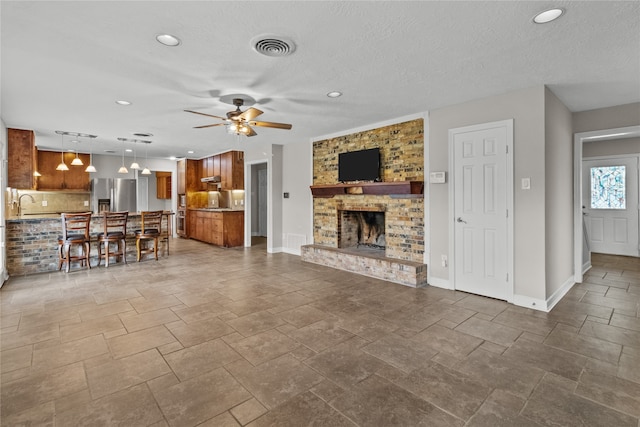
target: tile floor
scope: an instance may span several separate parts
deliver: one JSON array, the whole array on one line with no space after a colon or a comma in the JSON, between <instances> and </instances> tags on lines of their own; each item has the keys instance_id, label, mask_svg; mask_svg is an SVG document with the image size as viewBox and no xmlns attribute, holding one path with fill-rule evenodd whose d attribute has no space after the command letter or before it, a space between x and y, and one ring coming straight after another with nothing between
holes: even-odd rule
<instances>
[{"instance_id":1,"label":"tile floor","mask_svg":"<svg viewBox=\"0 0 640 427\"><path fill-rule=\"evenodd\" d=\"M594 255L594 266L583 284L575 286L548 315L487 298L435 288L415 289L301 262L295 255L267 254L263 244L249 249L220 249L193 241L173 239L170 258L85 270L12 278L1 290L1 425L114 426L421 426L638 426L640 414L640 259Z\"/></svg>"}]
</instances>

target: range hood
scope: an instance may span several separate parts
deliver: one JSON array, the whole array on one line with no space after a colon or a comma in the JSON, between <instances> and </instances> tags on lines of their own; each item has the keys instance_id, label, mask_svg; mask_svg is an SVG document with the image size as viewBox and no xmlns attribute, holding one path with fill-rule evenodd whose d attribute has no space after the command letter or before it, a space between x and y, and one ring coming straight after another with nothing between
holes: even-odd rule
<instances>
[{"instance_id":1,"label":"range hood","mask_svg":"<svg viewBox=\"0 0 640 427\"><path fill-rule=\"evenodd\" d=\"M212 183L217 183L221 182L221 176L219 175L215 175L217 176L205 177L201 178L201 182Z\"/></svg>"}]
</instances>

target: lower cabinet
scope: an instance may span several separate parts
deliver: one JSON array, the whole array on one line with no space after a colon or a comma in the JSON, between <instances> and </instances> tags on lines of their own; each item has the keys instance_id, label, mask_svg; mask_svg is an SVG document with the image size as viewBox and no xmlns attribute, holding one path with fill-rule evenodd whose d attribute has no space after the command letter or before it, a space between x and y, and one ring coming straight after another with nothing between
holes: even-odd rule
<instances>
[{"instance_id":1,"label":"lower cabinet","mask_svg":"<svg viewBox=\"0 0 640 427\"><path fill-rule=\"evenodd\" d=\"M188 210L188 228L189 238L209 243L220 246L229 247L242 246L244 242L244 211L234 211L216 212L197 210Z\"/></svg>"}]
</instances>

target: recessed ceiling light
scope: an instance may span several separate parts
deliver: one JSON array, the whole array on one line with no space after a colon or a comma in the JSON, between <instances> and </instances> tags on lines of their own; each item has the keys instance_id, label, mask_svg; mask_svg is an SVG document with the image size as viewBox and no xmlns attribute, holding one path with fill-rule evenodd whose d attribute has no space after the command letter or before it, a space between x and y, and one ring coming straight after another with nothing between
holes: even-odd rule
<instances>
[{"instance_id":1,"label":"recessed ceiling light","mask_svg":"<svg viewBox=\"0 0 640 427\"><path fill-rule=\"evenodd\" d=\"M131 102L123 100L118 100L114 102L119 105L126 106L131 105Z\"/></svg>"},{"instance_id":2,"label":"recessed ceiling light","mask_svg":"<svg viewBox=\"0 0 640 427\"><path fill-rule=\"evenodd\" d=\"M117 152L113 150L104 150L105 153L113 154Z\"/></svg>"},{"instance_id":3,"label":"recessed ceiling light","mask_svg":"<svg viewBox=\"0 0 640 427\"><path fill-rule=\"evenodd\" d=\"M187 151L188 154L192 154L195 152L192 150Z\"/></svg>"},{"instance_id":4,"label":"recessed ceiling light","mask_svg":"<svg viewBox=\"0 0 640 427\"><path fill-rule=\"evenodd\" d=\"M564 13L564 9L560 8L553 8L540 13L533 17L533 23L541 24L550 22L560 17Z\"/></svg>"},{"instance_id":5,"label":"recessed ceiling light","mask_svg":"<svg viewBox=\"0 0 640 427\"><path fill-rule=\"evenodd\" d=\"M332 98L336 98L342 96L342 92L338 91L332 91L328 93L327 92L326 96Z\"/></svg>"},{"instance_id":6,"label":"recessed ceiling light","mask_svg":"<svg viewBox=\"0 0 640 427\"><path fill-rule=\"evenodd\" d=\"M176 160L176 157L175 156L171 156L170 155L169 160Z\"/></svg>"},{"instance_id":7,"label":"recessed ceiling light","mask_svg":"<svg viewBox=\"0 0 640 427\"><path fill-rule=\"evenodd\" d=\"M160 35L156 35L156 40L160 43L166 46L174 47L180 45L181 43L180 39L172 35L168 34L158 34Z\"/></svg>"},{"instance_id":8,"label":"recessed ceiling light","mask_svg":"<svg viewBox=\"0 0 640 427\"><path fill-rule=\"evenodd\" d=\"M131 152L134 150L127 148L129 149L125 149L126 152Z\"/></svg>"}]
</instances>

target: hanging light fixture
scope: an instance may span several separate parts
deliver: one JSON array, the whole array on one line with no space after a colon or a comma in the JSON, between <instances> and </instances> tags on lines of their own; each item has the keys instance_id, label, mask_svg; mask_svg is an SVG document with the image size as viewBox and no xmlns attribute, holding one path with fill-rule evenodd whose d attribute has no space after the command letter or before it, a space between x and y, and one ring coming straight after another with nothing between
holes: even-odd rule
<instances>
[{"instance_id":1,"label":"hanging light fixture","mask_svg":"<svg viewBox=\"0 0 640 427\"><path fill-rule=\"evenodd\" d=\"M144 175L151 175L151 172L149 168L148 167L148 149L146 145L145 146L145 167L142 171L141 174ZM150 144L152 142L150 141L142 141L146 144Z\"/></svg>"},{"instance_id":2,"label":"hanging light fixture","mask_svg":"<svg viewBox=\"0 0 640 427\"><path fill-rule=\"evenodd\" d=\"M97 172L96 168L93 166L92 161L92 147L90 139L89 138L90 157L90 162L88 166L86 167L85 172L92 173L93 173Z\"/></svg>"},{"instance_id":3,"label":"hanging light fixture","mask_svg":"<svg viewBox=\"0 0 640 427\"><path fill-rule=\"evenodd\" d=\"M71 165L78 166L82 166L83 164L82 160L78 157L78 153L76 149L75 154L75 158L72 160Z\"/></svg>"},{"instance_id":4,"label":"hanging light fixture","mask_svg":"<svg viewBox=\"0 0 640 427\"><path fill-rule=\"evenodd\" d=\"M56 131L57 134L58 132L61 136L61 163L57 165L56 170L61 171L68 171L69 169L65 162L64 161L64 136L65 132L61 131Z\"/></svg>"},{"instance_id":5,"label":"hanging light fixture","mask_svg":"<svg viewBox=\"0 0 640 427\"><path fill-rule=\"evenodd\" d=\"M134 160L132 164L131 163L130 168L136 170L140 169L140 167L136 160L136 153L135 146L136 140L134 140L134 147L133 151L134 155Z\"/></svg>"},{"instance_id":6,"label":"hanging light fixture","mask_svg":"<svg viewBox=\"0 0 640 427\"><path fill-rule=\"evenodd\" d=\"M125 151L124 144L124 139L118 138L123 141L122 160L122 166L119 168L118 173L125 174L129 173L128 172L128 170L126 167L124 163L124 155Z\"/></svg>"}]
</instances>

